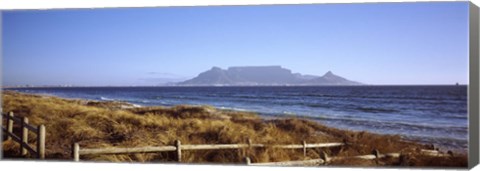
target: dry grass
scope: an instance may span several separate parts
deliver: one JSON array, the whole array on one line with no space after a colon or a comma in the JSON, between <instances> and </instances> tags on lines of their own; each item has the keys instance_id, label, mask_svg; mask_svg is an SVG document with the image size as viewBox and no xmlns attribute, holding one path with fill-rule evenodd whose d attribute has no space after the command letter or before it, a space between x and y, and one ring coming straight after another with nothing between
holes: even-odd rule
<instances>
[{"instance_id":1,"label":"dry grass","mask_svg":"<svg viewBox=\"0 0 480 171\"><path fill-rule=\"evenodd\" d=\"M71 146L74 142L78 142L82 147L92 148L111 147L134 147L172 145L176 139L181 140L183 144L196 144L245 143L249 137L254 143L277 144L299 144L304 140L311 143L332 142L343 142L362 145L349 145L343 148L322 149L332 156L346 156L370 154L373 148L385 153L392 152L398 152L415 154L415 149L424 148L423 145L403 141L397 136L390 136L378 135L365 132L353 132L324 126L316 122L293 118L282 118L265 120L252 113L220 110L207 106L196 107L190 106L126 108L130 105L120 102L96 102L81 100L71 100L52 97L24 94L6 91L3 95L3 102L2 106L4 111L12 111L18 116L28 117L31 123L36 125L45 124L47 132L46 158L57 160L71 160L70 154ZM364 161L348 160L332 162L332 165L378 166L398 166L406 163L410 166L443 166L466 167L466 157L451 158L443 160L434 160L430 158L418 157L412 157L401 163L396 160L374 161ZM308 149L307 158L303 156L303 150L259 149L246 152L253 162L263 162L301 160L320 157L321 149ZM243 163L244 158L242 150L207 150L203 151L191 151L183 152L183 161L191 163ZM173 162L175 158L174 154L169 152L164 153L121 155L96 155L82 156L82 160L123 162ZM3 148L5 157L13 157L18 156L18 145L10 141L3 141ZM36 140L31 138L31 144Z\"/></svg>"}]
</instances>

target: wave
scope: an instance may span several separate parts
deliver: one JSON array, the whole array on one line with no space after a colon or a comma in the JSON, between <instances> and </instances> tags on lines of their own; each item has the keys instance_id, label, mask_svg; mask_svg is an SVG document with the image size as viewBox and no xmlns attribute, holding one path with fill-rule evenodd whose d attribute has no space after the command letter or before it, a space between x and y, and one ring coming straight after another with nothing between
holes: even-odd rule
<instances>
[{"instance_id":1,"label":"wave","mask_svg":"<svg viewBox=\"0 0 480 171\"><path fill-rule=\"evenodd\" d=\"M255 99L258 100L268 100L273 99L277 100L282 99L291 99L291 97L285 96L280 95L282 94L277 94L273 96L263 95L265 94L260 94L254 93L256 94L226 94L228 95L222 94L206 94L202 96L213 98L219 98L226 99L237 100L242 101Z\"/></svg>"},{"instance_id":2,"label":"wave","mask_svg":"<svg viewBox=\"0 0 480 171\"><path fill-rule=\"evenodd\" d=\"M232 107L219 106L221 107L216 107L222 110L229 110L243 112L255 112L252 110L240 108Z\"/></svg>"},{"instance_id":3,"label":"wave","mask_svg":"<svg viewBox=\"0 0 480 171\"><path fill-rule=\"evenodd\" d=\"M136 108L140 107L144 107L143 106L138 104L130 103L133 107L138 107Z\"/></svg>"},{"instance_id":4,"label":"wave","mask_svg":"<svg viewBox=\"0 0 480 171\"><path fill-rule=\"evenodd\" d=\"M332 105L322 104L308 104L300 103L300 105L305 105L309 107L316 108L328 108L332 107Z\"/></svg>"},{"instance_id":5,"label":"wave","mask_svg":"<svg viewBox=\"0 0 480 171\"><path fill-rule=\"evenodd\" d=\"M102 96L98 98L101 100L106 101L114 101L114 99L108 98Z\"/></svg>"},{"instance_id":6,"label":"wave","mask_svg":"<svg viewBox=\"0 0 480 171\"><path fill-rule=\"evenodd\" d=\"M383 95L377 95L379 96L371 95L341 95L323 94L311 93L308 93L304 94L292 94L292 96L316 97L333 98L354 99L380 99L393 100L391 99L398 100L404 100L411 101L409 100L430 101L438 101L442 100L453 101L459 101L466 100L466 97L461 97L461 98L454 96L451 95L447 96L427 96L429 95L423 96L419 96L391 95L387 96Z\"/></svg>"},{"instance_id":7,"label":"wave","mask_svg":"<svg viewBox=\"0 0 480 171\"><path fill-rule=\"evenodd\" d=\"M366 107L358 107L354 109L364 112L373 113L392 113L399 112L398 110L390 109L382 108Z\"/></svg>"},{"instance_id":8,"label":"wave","mask_svg":"<svg viewBox=\"0 0 480 171\"><path fill-rule=\"evenodd\" d=\"M331 104L316 103L314 104L310 103L310 104L301 103L297 103L297 105L303 105L314 108L339 108L346 109L368 113L395 113L400 112L399 110L383 108L375 107L357 107L353 106L345 107L341 107L335 106ZM294 105L296 104L291 104Z\"/></svg>"}]
</instances>

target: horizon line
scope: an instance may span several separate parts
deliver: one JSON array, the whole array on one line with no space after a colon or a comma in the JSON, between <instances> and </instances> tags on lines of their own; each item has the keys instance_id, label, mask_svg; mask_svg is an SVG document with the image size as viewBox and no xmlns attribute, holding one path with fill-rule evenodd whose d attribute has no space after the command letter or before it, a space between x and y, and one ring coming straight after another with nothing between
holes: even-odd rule
<instances>
[{"instance_id":1,"label":"horizon line","mask_svg":"<svg viewBox=\"0 0 480 171\"><path fill-rule=\"evenodd\" d=\"M116 87L120 88L123 87L357 87L380 86L467 86L470 84L414 84L365 84L361 85L184 85L180 86L174 85L103 85L93 86L89 85L85 86L76 85L66 86L59 85L31 86L24 85L20 86L0 86L1 89L14 88L101 88L105 87L106 88L111 87L115 88Z\"/></svg>"}]
</instances>

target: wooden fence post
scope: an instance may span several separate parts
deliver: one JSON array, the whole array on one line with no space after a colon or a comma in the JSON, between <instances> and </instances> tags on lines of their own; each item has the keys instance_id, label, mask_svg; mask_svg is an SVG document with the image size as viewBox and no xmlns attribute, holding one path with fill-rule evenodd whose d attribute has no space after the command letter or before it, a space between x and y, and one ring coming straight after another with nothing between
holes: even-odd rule
<instances>
[{"instance_id":1,"label":"wooden fence post","mask_svg":"<svg viewBox=\"0 0 480 171\"><path fill-rule=\"evenodd\" d=\"M8 116L10 116L7 119L7 132L11 134L13 133L13 125L14 119L13 121L14 114L13 112L9 112ZM7 134L7 140L11 140L13 138Z\"/></svg>"},{"instance_id":2,"label":"wooden fence post","mask_svg":"<svg viewBox=\"0 0 480 171\"><path fill-rule=\"evenodd\" d=\"M29 131L27 127L26 126L29 122L28 118L26 117L24 117L22 123L21 122L22 132L22 138L21 136L22 143L20 143L21 147L21 155L25 155L27 154L27 150L25 146L28 145L28 135Z\"/></svg>"},{"instance_id":3,"label":"wooden fence post","mask_svg":"<svg viewBox=\"0 0 480 171\"><path fill-rule=\"evenodd\" d=\"M303 141L303 152L305 158L307 155L307 145L306 141Z\"/></svg>"},{"instance_id":4,"label":"wooden fence post","mask_svg":"<svg viewBox=\"0 0 480 171\"><path fill-rule=\"evenodd\" d=\"M329 158L327 153L324 151L322 151L320 155L320 158L324 160L324 163L328 163L330 160L330 158Z\"/></svg>"},{"instance_id":5,"label":"wooden fence post","mask_svg":"<svg viewBox=\"0 0 480 171\"><path fill-rule=\"evenodd\" d=\"M72 157L76 163L77 162L80 160L79 150L80 152L80 147L78 143L74 143L72 147Z\"/></svg>"},{"instance_id":6,"label":"wooden fence post","mask_svg":"<svg viewBox=\"0 0 480 171\"><path fill-rule=\"evenodd\" d=\"M181 142L180 140L176 140L175 142L177 157L177 161L180 162L181 162L181 154L182 156L181 151Z\"/></svg>"},{"instance_id":7,"label":"wooden fence post","mask_svg":"<svg viewBox=\"0 0 480 171\"><path fill-rule=\"evenodd\" d=\"M251 159L249 157L245 157L245 159L246 165L250 165L251 163Z\"/></svg>"},{"instance_id":8,"label":"wooden fence post","mask_svg":"<svg viewBox=\"0 0 480 171\"><path fill-rule=\"evenodd\" d=\"M251 148L252 150L252 141L249 137L247 140L248 145L248 149L245 155L246 157L246 155L250 155L252 152Z\"/></svg>"},{"instance_id":9,"label":"wooden fence post","mask_svg":"<svg viewBox=\"0 0 480 171\"><path fill-rule=\"evenodd\" d=\"M248 142L248 138L246 138L247 142L247 147L241 148L242 152L241 150L242 154L241 153L242 157L248 156L247 155Z\"/></svg>"},{"instance_id":10,"label":"wooden fence post","mask_svg":"<svg viewBox=\"0 0 480 171\"><path fill-rule=\"evenodd\" d=\"M380 154L379 150L375 149L373 151L372 150L373 156L374 154L377 159L380 158Z\"/></svg>"},{"instance_id":11,"label":"wooden fence post","mask_svg":"<svg viewBox=\"0 0 480 171\"><path fill-rule=\"evenodd\" d=\"M37 139L37 148L38 158L40 159L44 159L45 157L45 127L44 125L40 125L38 128Z\"/></svg>"}]
</instances>

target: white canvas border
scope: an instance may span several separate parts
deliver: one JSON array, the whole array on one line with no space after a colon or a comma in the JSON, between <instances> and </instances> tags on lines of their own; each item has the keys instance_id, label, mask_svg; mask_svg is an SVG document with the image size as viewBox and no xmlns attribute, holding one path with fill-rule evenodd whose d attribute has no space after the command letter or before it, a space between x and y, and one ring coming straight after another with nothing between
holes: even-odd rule
<instances>
[{"instance_id":1,"label":"white canvas border","mask_svg":"<svg viewBox=\"0 0 480 171\"><path fill-rule=\"evenodd\" d=\"M0 10L29 9L55 9L78 8L96 8L119 7L148 7L171 6L195 6L218 5L250 5L273 4L301 4L324 3L363 3L386 2L432 2L449 1L447 0L437 0L433 1L423 0L386 0L382 1L372 0L221 0L179 0L175 1L163 0L105 0L101 1L89 0L0 0ZM0 167L4 170L12 169L19 170L73 170L113 170L117 171L144 170L210 170L214 171L227 170L231 171L256 170L262 171L269 170L283 171L295 169L300 171L305 170L328 170L332 169L341 171L344 170L420 170L408 168L407 169L395 168L342 168L322 167L318 168L306 167L262 167L242 166L220 165L187 165L165 164L136 164L84 163L60 162L19 161L0 161ZM475 4L480 4L480 0L471 0ZM440 170L438 169L420 169L423 170ZM480 170L478 166L473 170ZM478 125L478 121L475 123Z\"/></svg>"}]
</instances>

